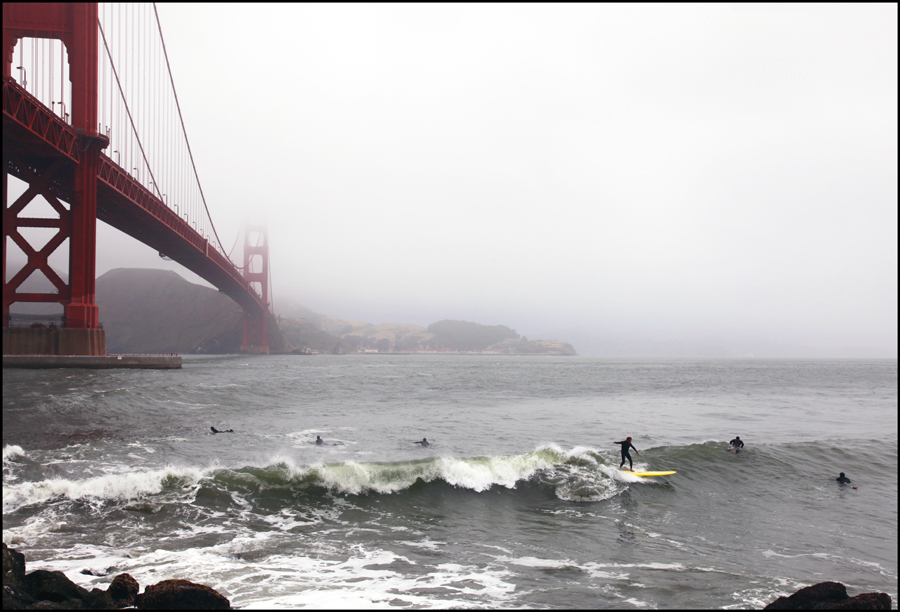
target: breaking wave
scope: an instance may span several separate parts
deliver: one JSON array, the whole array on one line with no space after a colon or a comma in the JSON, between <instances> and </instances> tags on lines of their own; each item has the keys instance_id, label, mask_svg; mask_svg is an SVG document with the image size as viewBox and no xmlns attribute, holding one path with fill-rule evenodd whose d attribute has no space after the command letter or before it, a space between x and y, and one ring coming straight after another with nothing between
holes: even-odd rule
<instances>
[{"instance_id":1,"label":"breaking wave","mask_svg":"<svg viewBox=\"0 0 900 612\"><path fill-rule=\"evenodd\" d=\"M497 489L543 490L564 501L595 502L611 498L633 485L659 485L700 480L715 482L730 477L720 469L723 460L736 461L760 473L771 474L790 469L796 474L819 478L830 477L830 464L837 470L845 456L845 449L825 443L805 443L749 447L737 456L725 452L725 443L713 441L689 445L645 449L634 465L636 470L677 470L678 477L645 479L618 470L619 455L583 446L565 450L552 443L523 454L461 458L444 457L394 462L346 462L297 465L289 458L279 457L262 466L222 467L167 467L163 469L110 474L84 479L61 478L3 485L4 514L29 505L65 500L110 503L138 500L159 503L194 503L199 492L214 490L246 499L284 498L296 494L351 496L390 495L415 495L422 487L447 486L476 493ZM19 447L4 447L4 460L24 454ZM879 464L873 452L872 463Z\"/></svg>"}]
</instances>

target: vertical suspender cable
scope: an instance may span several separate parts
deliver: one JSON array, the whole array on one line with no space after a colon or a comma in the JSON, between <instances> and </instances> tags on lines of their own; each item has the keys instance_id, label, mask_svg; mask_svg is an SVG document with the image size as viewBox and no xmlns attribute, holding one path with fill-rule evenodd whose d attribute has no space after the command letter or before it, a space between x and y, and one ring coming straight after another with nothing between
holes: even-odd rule
<instances>
[{"instance_id":1,"label":"vertical suspender cable","mask_svg":"<svg viewBox=\"0 0 900 612\"><path fill-rule=\"evenodd\" d=\"M179 118L184 136L185 143L197 183L204 210L210 221L212 232L221 249L221 243L211 219L199 179L184 125L183 119L178 101L167 53L156 6L156 2L153 5L163 51L169 76L172 86L173 94Z\"/></svg>"},{"instance_id":2,"label":"vertical suspender cable","mask_svg":"<svg viewBox=\"0 0 900 612\"><path fill-rule=\"evenodd\" d=\"M138 79L132 78L135 73L135 58L134 35L135 11L135 6L130 4L128 17L129 25L128 50L129 54L128 71L125 75L126 105L128 108L127 99L135 99L135 84ZM136 128L133 124L132 131L132 136L129 140L129 152L130 157L127 169L130 174L134 172L133 165L137 161L130 158L134 155L134 150L135 140L134 135Z\"/></svg>"},{"instance_id":3,"label":"vertical suspender cable","mask_svg":"<svg viewBox=\"0 0 900 612\"><path fill-rule=\"evenodd\" d=\"M122 93L122 86L119 80L118 74L113 64L112 69L119 87L120 92L123 96L124 105L133 130L134 130L135 138L140 149L143 158L151 177L155 184L155 179L150 168L140 140L137 136L136 130L132 116L126 100L124 100L124 93ZM100 26L100 32L108 54L109 54L109 50L104 32L102 26ZM130 166L125 166L126 170L130 170ZM159 195L158 189L157 194Z\"/></svg>"},{"instance_id":4,"label":"vertical suspender cable","mask_svg":"<svg viewBox=\"0 0 900 612\"><path fill-rule=\"evenodd\" d=\"M105 76L105 62L102 61L102 56L100 53L98 47L98 71L99 75L98 96L100 105L99 112L99 123L102 126L105 121L105 108L106 104L105 93L106 89ZM102 21L105 21L105 6L101 10ZM98 132L102 133L105 131L100 127L98 127Z\"/></svg>"},{"instance_id":5,"label":"vertical suspender cable","mask_svg":"<svg viewBox=\"0 0 900 612\"><path fill-rule=\"evenodd\" d=\"M50 56L51 60L49 63L49 76L50 90L49 99L51 103L49 107L53 108L54 92L55 79L54 78L55 51L55 46L51 40L50 51Z\"/></svg>"}]
</instances>

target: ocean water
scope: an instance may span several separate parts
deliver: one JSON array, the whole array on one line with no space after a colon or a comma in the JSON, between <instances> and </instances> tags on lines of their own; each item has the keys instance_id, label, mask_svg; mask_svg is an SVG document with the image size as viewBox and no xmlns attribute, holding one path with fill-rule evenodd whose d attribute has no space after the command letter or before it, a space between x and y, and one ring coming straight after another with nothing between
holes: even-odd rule
<instances>
[{"instance_id":1,"label":"ocean water","mask_svg":"<svg viewBox=\"0 0 900 612\"><path fill-rule=\"evenodd\" d=\"M210 585L244 608L757 608L800 587L829 579L845 583L850 593L887 591L897 608L897 360L626 360L574 357L404 356L185 356L182 371L3 370L3 540L26 555L29 569L61 570L84 588L106 588L114 575L127 571L144 586L169 578L183 578ZM620 471L617 441L633 436L635 469L678 471L672 476L643 479ZM740 454L727 452L725 443L738 434L747 446ZM853 481L854 489L834 482L841 470ZM425 437L433 443L427 449L413 443ZM235 432L210 434L210 426Z\"/></svg>"}]
</instances>

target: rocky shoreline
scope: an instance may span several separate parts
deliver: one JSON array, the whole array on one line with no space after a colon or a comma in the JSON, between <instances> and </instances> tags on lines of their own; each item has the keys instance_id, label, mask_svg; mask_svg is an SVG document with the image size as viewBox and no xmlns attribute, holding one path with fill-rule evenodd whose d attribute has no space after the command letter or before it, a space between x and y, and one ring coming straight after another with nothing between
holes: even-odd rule
<instances>
[{"instance_id":1,"label":"rocky shoreline","mask_svg":"<svg viewBox=\"0 0 900 612\"><path fill-rule=\"evenodd\" d=\"M143 593L139 593L141 585L127 573L117 575L106 590L95 588L88 590L75 584L60 571L36 570L26 574L24 555L2 543L3 594L2 605L3 610L113 610L130 607L149 610L231 610L230 601L210 587L185 580L166 580L146 587Z\"/></svg>"},{"instance_id":2,"label":"rocky shoreline","mask_svg":"<svg viewBox=\"0 0 900 612\"><path fill-rule=\"evenodd\" d=\"M780 597L763 609L766 610L890 610L892 602L891 597L885 593L876 592L864 593L851 597L847 594L845 585L841 583L828 581L806 587L787 597Z\"/></svg>"},{"instance_id":3,"label":"rocky shoreline","mask_svg":"<svg viewBox=\"0 0 900 612\"><path fill-rule=\"evenodd\" d=\"M36 570L26 574L24 555L2 543L3 590L2 610L110 610L133 607L139 609L172 610L217 610L232 609L228 599L210 587L185 580L166 580L146 587L142 594L137 581L127 573L117 575L106 590L95 588L89 591L75 584L59 571ZM764 610L891 610L892 599L888 594L875 592L849 596L844 585L838 582L824 582L801 589L787 597L780 597L765 607Z\"/></svg>"}]
</instances>

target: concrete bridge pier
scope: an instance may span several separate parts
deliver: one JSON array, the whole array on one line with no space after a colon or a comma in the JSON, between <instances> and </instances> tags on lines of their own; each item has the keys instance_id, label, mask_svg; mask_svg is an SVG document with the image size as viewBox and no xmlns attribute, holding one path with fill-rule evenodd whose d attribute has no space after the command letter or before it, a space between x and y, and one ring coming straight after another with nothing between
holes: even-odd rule
<instances>
[{"instance_id":1,"label":"concrete bridge pier","mask_svg":"<svg viewBox=\"0 0 900 612\"><path fill-rule=\"evenodd\" d=\"M2 355L106 355L105 332L102 328L89 329L83 328L21 328L5 327L3 330Z\"/></svg>"}]
</instances>

